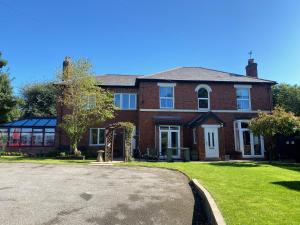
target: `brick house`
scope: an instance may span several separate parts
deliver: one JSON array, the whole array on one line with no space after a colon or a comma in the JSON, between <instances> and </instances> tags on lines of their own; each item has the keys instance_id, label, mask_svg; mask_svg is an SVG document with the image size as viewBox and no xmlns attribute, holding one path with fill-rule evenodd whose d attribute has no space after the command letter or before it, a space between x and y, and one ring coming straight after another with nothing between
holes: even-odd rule
<instances>
[{"instance_id":1,"label":"brick house","mask_svg":"<svg viewBox=\"0 0 300 225\"><path fill-rule=\"evenodd\" d=\"M161 158L165 157L167 148L179 148L173 152L173 158L181 158L180 147L189 147L192 151L192 158L196 160L202 160L225 159L225 154L235 158L264 158L264 137L254 135L248 128L248 123L250 119L256 116L259 111L272 112L272 100L271 87L276 82L258 78L257 73L257 64L250 58L246 67L246 75L241 75L199 67L181 67L145 76L109 74L96 76L96 79L101 82L101 86L113 92L115 103L118 108L115 119L101 124L94 124L84 136L79 147L91 153L105 147L105 128L111 123L121 121L128 121L134 123L136 128L136 134L133 140L133 148L138 148L143 155L149 149L155 149ZM123 157L122 135L119 131L114 134L114 147L113 158ZM57 133L57 144L62 148L68 146L68 140L61 130ZM60 122L64 110L58 106L58 123Z\"/></svg>"}]
</instances>

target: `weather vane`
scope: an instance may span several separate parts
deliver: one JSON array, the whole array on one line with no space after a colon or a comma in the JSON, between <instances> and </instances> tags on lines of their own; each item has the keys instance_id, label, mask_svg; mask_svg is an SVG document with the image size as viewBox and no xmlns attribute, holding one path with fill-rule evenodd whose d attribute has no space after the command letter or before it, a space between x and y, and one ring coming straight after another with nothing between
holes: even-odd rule
<instances>
[{"instance_id":1,"label":"weather vane","mask_svg":"<svg viewBox=\"0 0 300 225\"><path fill-rule=\"evenodd\" d=\"M249 53L248 52L250 59L252 59L252 53L253 53L251 49Z\"/></svg>"}]
</instances>

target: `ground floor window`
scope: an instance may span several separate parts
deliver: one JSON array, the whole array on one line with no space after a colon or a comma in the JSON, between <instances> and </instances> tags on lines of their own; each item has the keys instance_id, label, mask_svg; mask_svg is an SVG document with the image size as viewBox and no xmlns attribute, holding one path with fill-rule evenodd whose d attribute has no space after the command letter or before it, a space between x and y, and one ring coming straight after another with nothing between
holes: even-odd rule
<instances>
[{"instance_id":1,"label":"ground floor window","mask_svg":"<svg viewBox=\"0 0 300 225\"><path fill-rule=\"evenodd\" d=\"M159 126L159 152L161 157L165 157L167 154L167 150L168 148L172 148L174 158L179 158L180 156L180 149L179 151L180 143L180 127L178 126L170 126L162 125L164 126Z\"/></svg>"},{"instance_id":2,"label":"ground floor window","mask_svg":"<svg viewBox=\"0 0 300 225\"><path fill-rule=\"evenodd\" d=\"M89 140L90 140L89 142L90 146L95 146L104 145L105 143L105 129L103 128L91 128L90 131L90 136Z\"/></svg>"},{"instance_id":3,"label":"ground floor window","mask_svg":"<svg viewBox=\"0 0 300 225\"><path fill-rule=\"evenodd\" d=\"M242 152L242 156L245 157L263 157L264 155L264 142L263 137L259 135L259 136L253 134L250 130L248 126L249 126L249 121L247 120L238 120L234 122L234 129L235 143L235 147L236 151L238 151Z\"/></svg>"},{"instance_id":4,"label":"ground floor window","mask_svg":"<svg viewBox=\"0 0 300 225\"><path fill-rule=\"evenodd\" d=\"M5 129L0 129L0 146L5 146L7 145L8 137L8 129L7 129L3 128Z\"/></svg>"},{"instance_id":5,"label":"ground floor window","mask_svg":"<svg viewBox=\"0 0 300 225\"><path fill-rule=\"evenodd\" d=\"M55 128L27 128L14 127L10 128L0 128L0 146L6 145L11 147L30 146L54 146L55 144Z\"/></svg>"}]
</instances>

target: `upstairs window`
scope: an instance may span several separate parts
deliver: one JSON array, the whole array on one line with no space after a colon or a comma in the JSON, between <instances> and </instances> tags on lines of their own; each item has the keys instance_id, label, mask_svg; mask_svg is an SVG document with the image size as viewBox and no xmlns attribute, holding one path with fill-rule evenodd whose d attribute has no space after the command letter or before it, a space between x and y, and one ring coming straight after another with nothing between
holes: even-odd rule
<instances>
[{"instance_id":1,"label":"upstairs window","mask_svg":"<svg viewBox=\"0 0 300 225\"><path fill-rule=\"evenodd\" d=\"M82 96L81 98L83 102L84 108L85 109L87 110L92 109L96 106L96 96L92 96L94 95L90 96Z\"/></svg>"},{"instance_id":2,"label":"upstairs window","mask_svg":"<svg viewBox=\"0 0 300 225\"><path fill-rule=\"evenodd\" d=\"M200 88L198 91L198 108L201 109L208 109L209 101L208 95L208 91L204 88Z\"/></svg>"},{"instance_id":3,"label":"upstairs window","mask_svg":"<svg viewBox=\"0 0 300 225\"><path fill-rule=\"evenodd\" d=\"M115 93L114 96L114 102L116 107L123 110L132 110L136 109L136 101L137 103L136 95L135 93L131 94L132 93Z\"/></svg>"},{"instance_id":4,"label":"upstairs window","mask_svg":"<svg viewBox=\"0 0 300 225\"><path fill-rule=\"evenodd\" d=\"M173 109L174 107L174 84L169 84L161 83L163 84L158 84L160 87L159 86L160 104L160 108L163 109Z\"/></svg>"},{"instance_id":5,"label":"upstairs window","mask_svg":"<svg viewBox=\"0 0 300 225\"><path fill-rule=\"evenodd\" d=\"M204 84L201 84L197 86L195 90L197 92L198 104L198 109L200 110L204 110L206 111L210 109L210 92L212 91L210 87L209 86Z\"/></svg>"},{"instance_id":6,"label":"upstairs window","mask_svg":"<svg viewBox=\"0 0 300 225\"><path fill-rule=\"evenodd\" d=\"M251 110L250 93L250 87L246 86L236 86L237 105L237 109L242 111L246 111Z\"/></svg>"}]
</instances>

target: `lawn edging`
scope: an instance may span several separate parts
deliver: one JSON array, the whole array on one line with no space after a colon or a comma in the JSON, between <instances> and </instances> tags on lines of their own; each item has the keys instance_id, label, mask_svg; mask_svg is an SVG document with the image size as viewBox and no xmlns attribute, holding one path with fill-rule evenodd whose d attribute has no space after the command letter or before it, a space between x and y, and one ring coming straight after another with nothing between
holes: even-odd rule
<instances>
[{"instance_id":1,"label":"lawn edging","mask_svg":"<svg viewBox=\"0 0 300 225\"><path fill-rule=\"evenodd\" d=\"M206 188L201 185L196 179L192 179L191 181L195 187L195 188L198 193L202 198L205 201L202 201L206 204L204 206L208 218L211 224L216 225L226 225L225 221L216 203L213 198L210 194L206 189Z\"/></svg>"},{"instance_id":2,"label":"lawn edging","mask_svg":"<svg viewBox=\"0 0 300 225\"><path fill-rule=\"evenodd\" d=\"M202 199L204 204L204 210L206 215L207 221L208 219L209 224L216 225L226 225L224 218L215 201L207 189L201 185L197 179L194 179L184 172L180 170L175 168L161 167L159 166L157 167L145 165L132 165L120 164L118 165L125 166L131 166L156 168L165 169L181 173L182 174L187 177L191 184L195 187L195 191L197 191L197 192Z\"/></svg>"}]
</instances>

